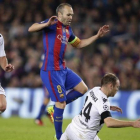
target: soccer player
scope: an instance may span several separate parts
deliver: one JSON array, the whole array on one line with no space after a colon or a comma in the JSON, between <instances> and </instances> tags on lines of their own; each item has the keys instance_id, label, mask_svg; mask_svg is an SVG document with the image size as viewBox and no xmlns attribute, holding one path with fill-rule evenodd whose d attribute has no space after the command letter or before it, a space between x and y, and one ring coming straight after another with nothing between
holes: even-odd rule
<instances>
[{"instance_id":1,"label":"soccer player","mask_svg":"<svg viewBox=\"0 0 140 140\"><path fill-rule=\"evenodd\" d=\"M44 85L43 87L44 93L44 97L43 104L42 104L38 114L36 118L35 119L35 123L38 125L43 126L44 124L42 120L42 117L44 114L48 116L49 117L50 117L47 111L46 112L46 107L48 104L50 100L50 96L48 92L48 91Z\"/></svg>"},{"instance_id":2,"label":"soccer player","mask_svg":"<svg viewBox=\"0 0 140 140\"><path fill-rule=\"evenodd\" d=\"M140 128L140 120L132 121L122 121L111 117L110 110L122 112L121 108L113 106L110 106L110 104L108 100L108 97L114 97L116 93L119 89L120 84L119 80L114 74L110 73L109 73L105 75L104 76L101 81L101 87L95 87L89 91L88 91L83 108L80 114L74 117L72 121L68 126L62 136L60 140L100 140L97 134L101 129L104 123L109 127L115 128L128 127Z\"/></svg>"},{"instance_id":3,"label":"soccer player","mask_svg":"<svg viewBox=\"0 0 140 140\"><path fill-rule=\"evenodd\" d=\"M4 47L4 39L1 33L0 36L0 65L4 71L9 72L13 71L14 70L14 66L10 64L8 64L8 63L5 52ZM6 110L6 100L5 95L6 97L4 89L1 87L1 83L0 85L0 114Z\"/></svg>"},{"instance_id":4,"label":"soccer player","mask_svg":"<svg viewBox=\"0 0 140 140\"><path fill-rule=\"evenodd\" d=\"M46 19L46 20L39 23L35 23L29 28L28 32L33 32L43 30L43 41L44 47L45 57L42 68L41 69L41 78L49 93L51 98L51 100L55 102L54 113L53 115L54 119L54 123L56 134L57 140L59 140L62 134L62 129L63 115L64 109L66 105L67 104L80 97L85 93L86 93L88 89L86 85L80 77L75 73L71 70L65 66L64 58L65 50L66 52L66 48L68 41L73 47L80 48L85 47L87 46L99 38L103 36L109 31L109 27L108 25L104 25L104 26L100 28L97 34L87 39L83 39L81 40L76 36L74 34L70 25L71 24L74 13L71 5L66 3L62 3L57 7L56 12L57 16L53 16L49 19ZM66 91L70 89L74 89L72 90L66 96Z\"/></svg>"},{"instance_id":5,"label":"soccer player","mask_svg":"<svg viewBox=\"0 0 140 140\"><path fill-rule=\"evenodd\" d=\"M42 119L42 117L44 114L48 116L49 117L50 117L47 111L46 112L46 107L48 104L50 100L50 96L46 87L44 86L43 85L44 97L43 104L42 104L38 114L36 118L35 117L35 122L36 124L41 126L44 125ZM44 55L42 55L41 58L39 65L39 68L41 68L43 60L44 60Z\"/></svg>"}]
</instances>

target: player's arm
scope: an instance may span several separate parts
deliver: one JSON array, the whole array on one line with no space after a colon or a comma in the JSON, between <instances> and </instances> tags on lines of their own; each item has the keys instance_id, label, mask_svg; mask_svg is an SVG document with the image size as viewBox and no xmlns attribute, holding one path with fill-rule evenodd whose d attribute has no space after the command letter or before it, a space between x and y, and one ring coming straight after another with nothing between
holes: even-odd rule
<instances>
[{"instance_id":1,"label":"player's arm","mask_svg":"<svg viewBox=\"0 0 140 140\"><path fill-rule=\"evenodd\" d=\"M104 36L108 31L109 33L109 25L104 25L104 26L100 28L97 34L87 39L82 39L78 45L77 44L76 48L81 48L85 47L89 45L95 41L99 38Z\"/></svg>"},{"instance_id":2,"label":"player's arm","mask_svg":"<svg viewBox=\"0 0 140 140\"><path fill-rule=\"evenodd\" d=\"M115 119L111 117L108 117L104 119L104 121L107 127L111 128L115 128L128 127L140 128L140 119L135 121L126 121Z\"/></svg>"},{"instance_id":3,"label":"player's arm","mask_svg":"<svg viewBox=\"0 0 140 140\"><path fill-rule=\"evenodd\" d=\"M42 29L50 26L56 23L57 21L56 22L57 16L52 16L48 21L40 24L41 23L35 23L29 27L28 31L30 32L34 32L42 30Z\"/></svg>"},{"instance_id":4,"label":"player's arm","mask_svg":"<svg viewBox=\"0 0 140 140\"><path fill-rule=\"evenodd\" d=\"M13 71L14 70L14 66L10 64L9 65L6 57L7 56L2 56L4 57L0 57L0 65L4 71L9 72Z\"/></svg>"}]
</instances>

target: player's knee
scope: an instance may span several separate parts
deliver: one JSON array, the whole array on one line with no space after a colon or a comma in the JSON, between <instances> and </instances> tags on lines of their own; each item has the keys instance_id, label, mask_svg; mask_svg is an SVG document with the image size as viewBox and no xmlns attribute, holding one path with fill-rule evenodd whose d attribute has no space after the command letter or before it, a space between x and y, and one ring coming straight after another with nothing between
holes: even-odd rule
<instances>
[{"instance_id":1,"label":"player's knee","mask_svg":"<svg viewBox=\"0 0 140 140\"><path fill-rule=\"evenodd\" d=\"M88 87L85 85L83 89L81 91L82 94L84 94L88 91Z\"/></svg>"},{"instance_id":2,"label":"player's knee","mask_svg":"<svg viewBox=\"0 0 140 140\"><path fill-rule=\"evenodd\" d=\"M57 102L56 101L55 106L59 108L64 109L66 105L66 104L65 100L64 102Z\"/></svg>"}]
</instances>

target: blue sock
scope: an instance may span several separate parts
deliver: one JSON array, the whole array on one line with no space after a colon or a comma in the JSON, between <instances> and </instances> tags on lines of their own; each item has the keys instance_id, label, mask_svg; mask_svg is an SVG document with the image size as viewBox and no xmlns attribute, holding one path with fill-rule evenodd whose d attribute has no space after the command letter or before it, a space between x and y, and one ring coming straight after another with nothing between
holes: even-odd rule
<instances>
[{"instance_id":1,"label":"blue sock","mask_svg":"<svg viewBox=\"0 0 140 140\"><path fill-rule=\"evenodd\" d=\"M63 115L64 109L59 109L61 108L54 107L54 116L53 114L54 119L54 123L56 134L57 139L59 140L62 134L62 127L63 119Z\"/></svg>"},{"instance_id":2,"label":"blue sock","mask_svg":"<svg viewBox=\"0 0 140 140\"><path fill-rule=\"evenodd\" d=\"M43 104L42 105L39 112L38 117L37 115L36 119L41 119L42 116L45 112L46 106L47 105Z\"/></svg>"},{"instance_id":3,"label":"blue sock","mask_svg":"<svg viewBox=\"0 0 140 140\"><path fill-rule=\"evenodd\" d=\"M67 101L66 99L66 104L68 104L80 97L84 95L84 94L81 93L77 91L73 90L72 90L66 95Z\"/></svg>"}]
</instances>

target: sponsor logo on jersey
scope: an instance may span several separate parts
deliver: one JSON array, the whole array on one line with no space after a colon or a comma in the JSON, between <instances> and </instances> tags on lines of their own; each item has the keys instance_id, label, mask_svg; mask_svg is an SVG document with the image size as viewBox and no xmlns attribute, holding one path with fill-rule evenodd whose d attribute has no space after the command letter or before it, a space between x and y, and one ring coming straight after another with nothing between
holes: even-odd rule
<instances>
[{"instance_id":1,"label":"sponsor logo on jersey","mask_svg":"<svg viewBox=\"0 0 140 140\"><path fill-rule=\"evenodd\" d=\"M59 34L58 33L57 37L62 43L67 44L68 40L69 39L65 36L63 36Z\"/></svg>"},{"instance_id":2,"label":"sponsor logo on jersey","mask_svg":"<svg viewBox=\"0 0 140 140\"><path fill-rule=\"evenodd\" d=\"M98 99L95 95L93 91L91 91L90 94L91 98L96 102Z\"/></svg>"},{"instance_id":3,"label":"sponsor logo on jersey","mask_svg":"<svg viewBox=\"0 0 140 140\"><path fill-rule=\"evenodd\" d=\"M102 97L103 103L107 102L107 99Z\"/></svg>"},{"instance_id":4,"label":"sponsor logo on jersey","mask_svg":"<svg viewBox=\"0 0 140 140\"><path fill-rule=\"evenodd\" d=\"M105 111L109 110L109 107L106 105L104 105L103 108Z\"/></svg>"}]
</instances>

